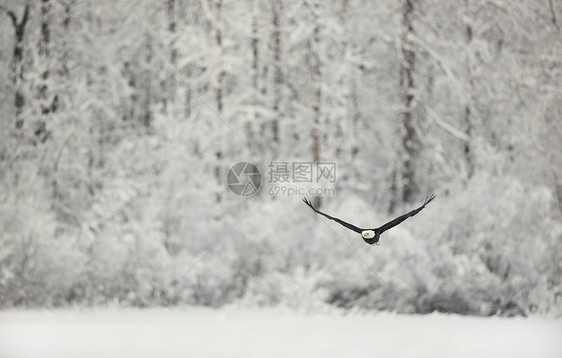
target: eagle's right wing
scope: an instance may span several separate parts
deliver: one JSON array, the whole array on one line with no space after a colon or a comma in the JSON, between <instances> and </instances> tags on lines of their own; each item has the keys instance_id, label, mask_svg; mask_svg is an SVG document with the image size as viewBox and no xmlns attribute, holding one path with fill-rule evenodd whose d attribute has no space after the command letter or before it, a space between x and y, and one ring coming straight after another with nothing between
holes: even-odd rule
<instances>
[{"instance_id":1,"label":"eagle's right wing","mask_svg":"<svg viewBox=\"0 0 562 358\"><path fill-rule=\"evenodd\" d=\"M313 210L317 213L324 216L329 219L335 221L349 229L361 234L363 230L363 229L359 228L340 219L333 217L322 212L314 208L311 202L304 198L303 201Z\"/></svg>"},{"instance_id":2,"label":"eagle's right wing","mask_svg":"<svg viewBox=\"0 0 562 358\"><path fill-rule=\"evenodd\" d=\"M408 218L413 216L420 212L429 203L436 197L435 193L434 192L431 196L427 197L423 204L419 207L391 221L376 229L378 231L381 233L388 230L393 227L396 226Z\"/></svg>"}]
</instances>

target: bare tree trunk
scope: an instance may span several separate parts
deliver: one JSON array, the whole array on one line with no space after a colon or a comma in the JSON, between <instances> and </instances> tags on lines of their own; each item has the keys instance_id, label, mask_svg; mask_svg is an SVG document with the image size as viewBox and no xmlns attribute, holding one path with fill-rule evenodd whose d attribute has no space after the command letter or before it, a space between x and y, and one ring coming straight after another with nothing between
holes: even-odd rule
<instances>
[{"instance_id":1,"label":"bare tree trunk","mask_svg":"<svg viewBox=\"0 0 562 358\"><path fill-rule=\"evenodd\" d=\"M65 37L69 34L71 18L71 7L74 1L64 4L64 12L63 19L62 23ZM63 77L67 78L69 74L68 63L68 45L65 40L64 50L64 54L60 57L62 58L61 64L61 68L60 70Z\"/></svg>"},{"instance_id":2,"label":"bare tree trunk","mask_svg":"<svg viewBox=\"0 0 562 358\"><path fill-rule=\"evenodd\" d=\"M41 0L41 7L40 11L41 15L41 26L39 48L39 54L44 57L49 57L50 29L50 23L49 25L51 8L50 0Z\"/></svg>"},{"instance_id":3,"label":"bare tree trunk","mask_svg":"<svg viewBox=\"0 0 562 358\"><path fill-rule=\"evenodd\" d=\"M71 8L74 1L62 3L64 7L63 9L62 26L63 33L62 46L62 52L60 55L60 61L56 72L62 82L66 82L69 78L68 57L69 53L68 48L69 48L67 39L69 34L71 18ZM57 174L62 153L64 149L67 145L71 137L71 135L67 137L67 138L62 147L60 148L53 166L52 187L53 196L54 200L52 205L57 208L59 207L59 203L61 199L59 188L58 176ZM61 97L65 97L69 93L64 90L60 91Z\"/></svg>"},{"instance_id":4,"label":"bare tree trunk","mask_svg":"<svg viewBox=\"0 0 562 358\"><path fill-rule=\"evenodd\" d=\"M413 111L415 103L415 99L414 95L415 91L414 76L416 58L411 38L414 34L413 21L415 0L405 0L403 19L403 24L405 28L402 44L402 54L403 58L401 62L400 75L400 82L403 95L404 109L402 116L402 139L401 176L400 180L401 188L401 198L402 202L411 202L418 190L415 175L415 170L414 163L420 148L420 141L416 133L414 125L415 120Z\"/></svg>"},{"instance_id":5,"label":"bare tree trunk","mask_svg":"<svg viewBox=\"0 0 562 358\"><path fill-rule=\"evenodd\" d=\"M51 96L51 88L49 88L49 82L50 70L49 66L51 33L50 28L52 6L49 0L41 0L40 15L41 13L40 28L40 40L38 44L38 51L40 59L40 66L44 66L41 70L41 77L38 89L37 96L42 116L35 122L34 135L39 141L44 142L50 134L47 129L47 125L49 113L54 112L58 106L58 96Z\"/></svg>"},{"instance_id":6,"label":"bare tree trunk","mask_svg":"<svg viewBox=\"0 0 562 358\"><path fill-rule=\"evenodd\" d=\"M222 115L223 109L223 89L225 72L223 66L223 45L221 21L222 0L216 0L216 12L215 35L216 43L219 49L219 60L218 64L219 68L217 80L216 97L218 115ZM222 179L221 172L221 164L223 157L222 149L220 146L215 153L216 160L215 175L217 182L220 183ZM221 202L222 198L220 192L216 197L217 202Z\"/></svg>"},{"instance_id":7,"label":"bare tree trunk","mask_svg":"<svg viewBox=\"0 0 562 358\"><path fill-rule=\"evenodd\" d=\"M176 16L175 14L176 0L167 0L168 31L169 35L172 39L170 42L170 55L169 60L171 64L174 68L177 61L176 37ZM170 103L174 104L176 95L176 75L170 71L163 85L165 95L162 98L163 109L164 113L168 112Z\"/></svg>"},{"instance_id":8,"label":"bare tree trunk","mask_svg":"<svg viewBox=\"0 0 562 358\"><path fill-rule=\"evenodd\" d=\"M190 86L184 86L184 101L183 105L184 111L184 117L187 118L191 117L192 111L192 87ZM188 74L187 72L188 78L189 78L191 74L190 70L188 68ZM177 60L177 51L175 55L175 60ZM175 28L174 26L174 30L176 30ZM174 23L175 25L175 20Z\"/></svg>"},{"instance_id":9,"label":"bare tree trunk","mask_svg":"<svg viewBox=\"0 0 562 358\"><path fill-rule=\"evenodd\" d=\"M556 12L556 7L555 9L553 0L548 0L549 2L549 7L551 14L551 19L553 24L559 32L561 29L561 28L558 22Z\"/></svg>"},{"instance_id":10,"label":"bare tree trunk","mask_svg":"<svg viewBox=\"0 0 562 358\"><path fill-rule=\"evenodd\" d=\"M168 22L168 30L171 34L175 34L176 30L175 9L175 0L168 0L167 5ZM175 60L176 51L173 48L171 59Z\"/></svg>"},{"instance_id":11,"label":"bare tree trunk","mask_svg":"<svg viewBox=\"0 0 562 358\"><path fill-rule=\"evenodd\" d=\"M222 30L220 24L221 20L222 0L216 0L216 14L215 35L216 43L219 49L219 68L217 80L216 96L217 108L217 112L221 113L223 109L223 81L225 75L222 62L223 51L222 36Z\"/></svg>"},{"instance_id":12,"label":"bare tree trunk","mask_svg":"<svg viewBox=\"0 0 562 358\"><path fill-rule=\"evenodd\" d=\"M471 178L474 173L475 167L473 152L471 146L471 142L472 134L474 126L472 122L471 109L471 97L473 86L473 81L471 71L470 55L468 54L466 57L466 61L467 75L469 83L470 93L467 100L467 103L465 103L465 113L464 117L465 127L465 133L470 140L464 142L464 153L465 159L467 166L467 177ZM467 47L469 50L473 37L472 28L469 24L466 27L466 33ZM465 4L468 5L466 1Z\"/></svg>"},{"instance_id":13,"label":"bare tree trunk","mask_svg":"<svg viewBox=\"0 0 562 358\"><path fill-rule=\"evenodd\" d=\"M144 75L145 77L143 83L142 82L143 87L142 89L144 93L143 100L141 104L143 109L142 116L142 123L146 129L151 128L152 120L152 110L151 106L152 102L152 82L150 73L145 73ZM152 39L149 37L147 40L146 49L146 53L145 60L147 64L151 63L153 56Z\"/></svg>"},{"instance_id":14,"label":"bare tree trunk","mask_svg":"<svg viewBox=\"0 0 562 358\"><path fill-rule=\"evenodd\" d=\"M357 79L352 79L350 95L351 97L352 126L352 132L357 133L359 129L359 125L361 117L359 109L359 101L357 87ZM352 141L351 148L351 157L353 161L356 159L358 154L359 154L360 148L357 141Z\"/></svg>"},{"instance_id":15,"label":"bare tree trunk","mask_svg":"<svg viewBox=\"0 0 562 358\"><path fill-rule=\"evenodd\" d=\"M128 78L128 84L131 89L128 106L126 107L122 117L124 121L131 120L147 129L151 127L153 118L152 107L152 94L153 78L151 73L140 69L146 67L150 66L153 58L153 41L151 37L147 37L141 52L142 56L133 62L124 62L123 67L124 77Z\"/></svg>"},{"instance_id":16,"label":"bare tree trunk","mask_svg":"<svg viewBox=\"0 0 562 358\"><path fill-rule=\"evenodd\" d=\"M398 180L397 177L397 173L396 166L392 171L390 192L391 196L388 209L389 214L394 213L398 204L397 200L398 196L398 189L397 184Z\"/></svg>"},{"instance_id":17,"label":"bare tree trunk","mask_svg":"<svg viewBox=\"0 0 562 358\"><path fill-rule=\"evenodd\" d=\"M27 23L29 19L29 3L26 3L23 14L19 20L15 13L0 6L0 10L5 12L10 18L13 24L15 37L12 60L10 66L10 75L15 91L14 101L15 109L15 128L20 130L23 126L23 120L21 117L25 103L25 97L23 92L22 85L24 78L23 58L24 52L24 46L23 42Z\"/></svg>"},{"instance_id":18,"label":"bare tree trunk","mask_svg":"<svg viewBox=\"0 0 562 358\"><path fill-rule=\"evenodd\" d=\"M342 88L343 98L352 98L352 105L350 109L354 113L352 114L353 120L352 126L355 126L358 112L355 107L357 104L356 94L352 93L351 86L352 88L352 81L353 71L345 71L348 75L342 77L337 86ZM347 24L348 20L347 17L349 4L349 0L342 0L341 7L339 13L339 19L342 29L344 29L341 41L342 45L340 51L340 55L343 59L342 63L344 63L349 45L349 40L347 28ZM344 146L345 140L344 131L342 127L341 122L336 119L335 126L335 131L333 148L334 148L333 152L336 158L340 158L343 152L348 149Z\"/></svg>"},{"instance_id":19,"label":"bare tree trunk","mask_svg":"<svg viewBox=\"0 0 562 358\"><path fill-rule=\"evenodd\" d=\"M260 66L260 60L258 30L258 12L259 7L256 0L251 0L251 5L252 19L251 28L252 36L251 40L252 58L252 80L253 98L252 109L250 114L251 118L246 124L246 136L250 147L253 152L257 147L257 139L254 130L253 124L259 122L260 115L257 109L259 105L259 99L260 90L259 86Z\"/></svg>"},{"instance_id":20,"label":"bare tree trunk","mask_svg":"<svg viewBox=\"0 0 562 358\"><path fill-rule=\"evenodd\" d=\"M184 114L185 118L189 118L191 116L192 112L192 103L191 105L192 99L192 94L191 87L187 87L185 90L185 95L184 110Z\"/></svg>"},{"instance_id":21,"label":"bare tree trunk","mask_svg":"<svg viewBox=\"0 0 562 358\"><path fill-rule=\"evenodd\" d=\"M464 146L463 150L467 167L467 177L470 178L474 175L475 165L471 145L470 138L472 138L473 126L471 116L471 107L468 102L465 106L465 114L464 118L465 124L465 133L470 140L464 142Z\"/></svg>"},{"instance_id":22,"label":"bare tree trunk","mask_svg":"<svg viewBox=\"0 0 562 358\"><path fill-rule=\"evenodd\" d=\"M274 146L277 147L279 143L279 123L281 96L281 90L283 79L281 64L281 40L280 17L282 6L281 0L271 0L272 12L273 34L272 33L274 78L273 87L273 111L275 116L272 122L272 134Z\"/></svg>"},{"instance_id":23,"label":"bare tree trunk","mask_svg":"<svg viewBox=\"0 0 562 358\"><path fill-rule=\"evenodd\" d=\"M313 62L312 75L314 91L313 108L313 116L314 120L312 136L313 142L313 149L312 154L315 165L320 161L320 139L319 135L321 118L322 112L321 108L322 104L322 82L321 61L319 52L320 50L320 26L318 16L318 10L319 4L315 1L314 6L315 27L313 31L312 46L312 54ZM321 197L314 197L314 203L317 207L321 206Z\"/></svg>"}]
</instances>

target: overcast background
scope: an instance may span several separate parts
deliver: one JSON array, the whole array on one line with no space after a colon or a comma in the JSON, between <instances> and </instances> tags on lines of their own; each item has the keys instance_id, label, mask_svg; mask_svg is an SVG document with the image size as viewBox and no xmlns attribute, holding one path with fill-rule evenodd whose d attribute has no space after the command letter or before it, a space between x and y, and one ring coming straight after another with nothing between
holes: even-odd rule
<instances>
[{"instance_id":1,"label":"overcast background","mask_svg":"<svg viewBox=\"0 0 562 358\"><path fill-rule=\"evenodd\" d=\"M562 4L555 0L377 1L197 0L139 1L1 0L0 11L0 308L75 306L201 306L284 307L316 311L335 309L408 313L446 312L470 315L539 316L560 317L562 311ZM374 227L418 206L433 191L438 196L424 211L382 236L382 246L367 247L358 235L313 213L290 188L309 188L291 178L276 184L270 175L274 164L334 162L337 178L311 183L315 189L332 188L328 195L309 197L324 211L362 227ZM239 197L226 187L227 170L238 161L251 161L261 169L263 182L258 194Z\"/></svg>"}]
</instances>

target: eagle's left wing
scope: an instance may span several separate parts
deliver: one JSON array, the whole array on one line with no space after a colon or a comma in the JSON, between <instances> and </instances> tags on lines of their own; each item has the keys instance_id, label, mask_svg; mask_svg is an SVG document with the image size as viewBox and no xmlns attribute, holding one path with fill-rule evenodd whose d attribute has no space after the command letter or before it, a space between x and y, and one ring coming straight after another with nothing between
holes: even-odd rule
<instances>
[{"instance_id":1,"label":"eagle's left wing","mask_svg":"<svg viewBox=\"0 0 562 358\"><path fill-rule=\"evenodd\" d=\"M436 197L435 193L434 192L431 196L427 197L423 204L418 208L413 210L408 213L401 216L387 223L376 229L374 229L380 233L381 233L399 224L408 218L413 216L420 212L424 207Z\"/></svg>"},{"instance_id":2,"label":"eagle's left wing","mask_svg":"<svg viewBox=\"0 0 562 358\"><path fill-rule=\"evenodd\" d=\"M304 198L303 201L313 210L317 213L324 216L329 219L333 220L346 227L349 229L361 234L363 230L363 229L357 227L351 224L339 219L326 214L314 208L311 202Z\"/></svg>"}]
</instances>

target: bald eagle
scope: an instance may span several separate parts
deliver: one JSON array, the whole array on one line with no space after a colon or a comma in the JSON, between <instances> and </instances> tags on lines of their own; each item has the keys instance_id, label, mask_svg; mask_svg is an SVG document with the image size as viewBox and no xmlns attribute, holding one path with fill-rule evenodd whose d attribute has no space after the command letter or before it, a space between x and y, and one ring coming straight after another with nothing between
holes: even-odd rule
<instances>
[{"instance_id":1,"label":"bald eagle","mask_svg":"<svg viewBox=\"0 0 562 358\"><path fill-rule=\"evenodd\" d=\"M344 221L326 214L316 209L312 204L312 203L305 198L303 200L309 207L317 213L331 220L333 220L351 230L361 234L364 241L369 245L379 245L379 238L382 233L398 225L408 218L413 216L420 212L429 203L437 196L434 193L427 197L423 204L419 207L377 228L369 229L362 229Z\"/></svg>"}]
</instances>

